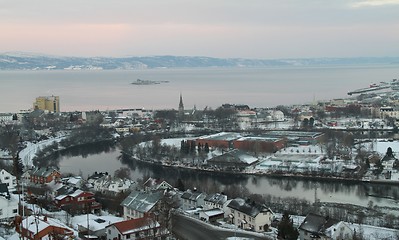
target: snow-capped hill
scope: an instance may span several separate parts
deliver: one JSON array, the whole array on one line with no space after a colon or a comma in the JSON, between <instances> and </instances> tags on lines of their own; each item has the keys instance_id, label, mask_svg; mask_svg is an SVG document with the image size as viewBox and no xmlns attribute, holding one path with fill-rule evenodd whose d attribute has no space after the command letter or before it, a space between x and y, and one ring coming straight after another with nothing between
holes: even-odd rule
<instances>
[{"instance_id":1,"label":"snow-capped hill","mask_svg":"<svg viewBox=\"0 0 399 240\"><path fill-rule=\"evenodd\" d=\"M347 65L387 64L399 64L399 57L365 58L323 58L301 59L254 59L232 58L217 58L201 56L146 56L136 57L132 56L122 57L79 57L53 56L34 53L16 52L8 52L0 54L0 70L89 70L97 70L102 69L106 70L119 69L133 69L156 68L182 68L205 67L273 67L296 66L322 66Z\"/></svg>"}]
</instances>

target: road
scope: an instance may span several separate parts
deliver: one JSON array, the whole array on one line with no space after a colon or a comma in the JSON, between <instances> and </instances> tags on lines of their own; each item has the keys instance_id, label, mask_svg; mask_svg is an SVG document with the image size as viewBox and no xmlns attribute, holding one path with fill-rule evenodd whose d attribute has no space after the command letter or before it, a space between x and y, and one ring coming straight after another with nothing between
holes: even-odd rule
<instances>
[{"instance_id":1,"label":"road","mask_svg":"<svg viewBox=\"0 0 399 240\"><path fill-rule=\"evenodd\" d=\"M174 214L172 220L173 232L178 239L185 240L223 240L229 237L239 237L257 240L266 239L271 239L273 238L263 237L259 236L260 234L248 232L249 233L245 233L241 231L237 231L216 227L214 226L189 217L178 214Z\"/></svg>"}]
</instances>

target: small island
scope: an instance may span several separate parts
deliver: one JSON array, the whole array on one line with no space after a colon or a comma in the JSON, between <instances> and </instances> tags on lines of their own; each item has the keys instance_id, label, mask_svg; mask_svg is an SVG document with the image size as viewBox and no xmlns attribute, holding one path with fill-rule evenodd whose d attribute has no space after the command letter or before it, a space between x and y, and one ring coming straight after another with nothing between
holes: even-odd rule
<instances>
[{"instance_id":1,"label":"small island","mask_svg":"<svg viewBox=\"0 0 399 240\"><path fill-rule=\"evenodd\" d=\"M164 83L168 83L170 81L164 81L166 80L162 81L148 80L137 79L137 80L131 83L131 84L136 85L151 85Z\"/></svg>"}]
</instances>

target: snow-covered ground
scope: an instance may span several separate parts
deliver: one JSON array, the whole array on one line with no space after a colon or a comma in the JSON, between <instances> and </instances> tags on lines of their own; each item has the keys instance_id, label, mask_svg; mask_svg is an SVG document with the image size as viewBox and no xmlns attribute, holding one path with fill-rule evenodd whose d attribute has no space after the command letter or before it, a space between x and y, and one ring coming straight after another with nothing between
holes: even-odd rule
<instances>
[{"instance_id":1,"label":"snow-covered ground","mask_svg":"<svg viewBox=\"0 0 399 240\"><path fill-rule=\"evenodd\" d=\"M30 167L34 166L33 163L33 159L40 150L54 143L55 142L59 142L65 138L65 136L58 136L60 137L51 138L36 143L28 142L25 148L20 151L19 156L21 160L23 165L29 168Z\"/></svg>"}]
</instances>

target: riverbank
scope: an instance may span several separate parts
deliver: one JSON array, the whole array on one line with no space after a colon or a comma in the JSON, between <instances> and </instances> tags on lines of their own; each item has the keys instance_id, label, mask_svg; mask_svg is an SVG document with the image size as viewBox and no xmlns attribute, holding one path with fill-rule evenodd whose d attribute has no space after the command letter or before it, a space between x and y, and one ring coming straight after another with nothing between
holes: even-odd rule
<instances>
[{"instance_id":1,"label":"riverbank","mask_svg":"<svg viewBox=\"0 0 399 240\"><path fill-rule=\"evenodd\" d=\"M328 176L324 176L312 175L313 176L306 175L286 173L261 172L257 171L246 171L238 172L218 170L209 168L203 168L185 165L182 164L176 165L169 164L161 161L148 161L137 158L130 154L123 151L121 153L136 161L147 164L152 165L159 166L167 168L186 169L184 170L194 171L217 175L222 176L248 176L265 177L269 177L279 179L284 179L286 178L298 180L309 180L323 182L351 183L352 184L368 184L391 185L398 186L399 181L379 180L369 180L348 178Z\"/></svg>"}]
</instances>

